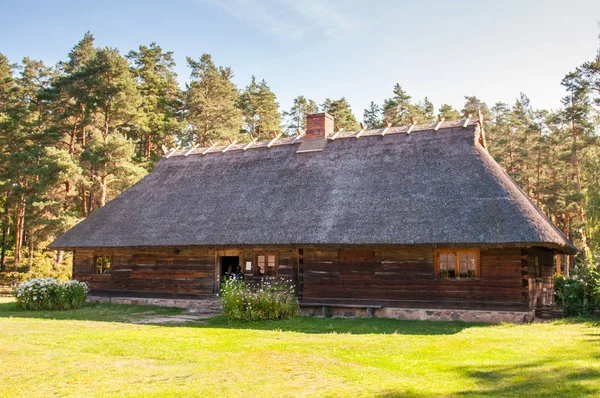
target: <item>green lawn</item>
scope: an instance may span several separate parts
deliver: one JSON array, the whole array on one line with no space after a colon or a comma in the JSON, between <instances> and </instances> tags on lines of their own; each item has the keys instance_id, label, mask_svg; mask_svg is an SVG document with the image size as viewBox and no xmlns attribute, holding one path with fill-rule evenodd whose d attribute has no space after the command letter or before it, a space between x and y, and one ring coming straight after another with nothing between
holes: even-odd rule
<instances>
[{"instance_id":1,"label":"green lawn","mask_svg":"<svg viewBox=\"0 0 600 398\"><path fill-rule=\"evenodd\" d=\"M284 396L413 396L502 396L600 396L600 322L566 321L547 324L519 325L479 325L454 322L424 322L377 319L328 319L306 318L291 321L228 325L222 318L175 326L135 324L148 316L176 316L181 310L139 306L87 305L83 310L58 312L23 312L12 301L4 299L0 303L0 396L225 396L279 397Z\"/></svg>"}]
</instances>

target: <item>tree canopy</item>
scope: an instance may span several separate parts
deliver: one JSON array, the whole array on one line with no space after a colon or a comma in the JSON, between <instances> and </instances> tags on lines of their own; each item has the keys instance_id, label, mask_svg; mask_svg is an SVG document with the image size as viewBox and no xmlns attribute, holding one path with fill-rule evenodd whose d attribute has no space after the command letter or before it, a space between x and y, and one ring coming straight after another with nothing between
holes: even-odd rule
<instances>
[{"instance_id":1,"label":"tree canopy","mask_svg":"<svg viewBox=\"0 0 600 398\"><path fill-rule=\"evenodd\" d=\"M118 195L146 174L160 160L164 147L207 145L230 140L247 141L253 138L265 139L284 131L290 135L306 128L306 115L320 111L334 115L336 128L355 131L360 127L346 98L326 98L319 107L316 101L301 94L295 97L289 110L281 112L276 95L265 80L252 77L246 88L240 89L234 84L232 67L218 65L209 54L186 58L191 80L183 88L178 84L173 53L154 43L139 46L123 55L117 48L96 48L94 35L89 32L54 67L27 57L16 64L0 53L0 269L30 265L49 241ZM573 68L560 83L566 91L559 109L537 109L523 92L510 104L499 102L488 104L472 94L464 97L462 108L442 103L436 112L446 120L459 120L466 114L483 117L489 152L550 219L582 250L581 257L600 249L600 150L598 146L600 119L600 54L596 54L591 60ZM370 103L363 113L363 121L368 128L382 128L385 122L395 126L436 121L435 105L426 97L416 101L398 82L391 88L391 96Z\"/></svg>"}]
</instances>

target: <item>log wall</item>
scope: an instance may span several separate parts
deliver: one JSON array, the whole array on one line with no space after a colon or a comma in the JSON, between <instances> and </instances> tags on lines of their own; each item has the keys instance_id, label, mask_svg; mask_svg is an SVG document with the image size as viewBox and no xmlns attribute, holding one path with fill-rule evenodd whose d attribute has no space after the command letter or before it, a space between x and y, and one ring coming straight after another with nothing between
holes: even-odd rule
<instances>
[{"instance_id":1,"label":"log wall","mask_svg":"<svg viewBox=\"0 0 600 398\"><path fill-rule=\"evenodd\" d=\"M78 250L74 253L73 262L73 275L75 279L88 282L93 292L102 293L126 292L141 295L158 296L187 297L213 295L215 291L215 251L207 249L181 250L149 249L120 249L106 251ZM94 274L94 258L98 255L108 255L111 259L111 274Z\"/></svg>"},{"instance_id":2,"label":"log wall","mask_svg":"<svg viewBox=\"0 0 600 398\"><path fill-rule=\"evenodd\" d=\"M433 247L400 248L312 247L215 248L180 249L123 249L104 251L76 250L73 262L73 277L88 282L93 292L122 293L160 297L195 297L214 296L218 292L220 283L220 256L238 256L247 282L258 282L261 278L257 275L256 253L278 253L278 275L292 280L296 286L298 296L306 302L321 302L367 304L411 308L451 308L464 309L527 310L552 299L543 294L552 290L553 259L551 251L546 249L497 248L480 250L480 278L458 280L437 278L434 272ZM109 255L111 259L111 273L107 275L94 274L94 256ZM246 270L246 262L252 262L252 271Z\"/></svg>"},{"instance_id":3,"label":"log wall","mask_svg":"<svg viewBox=\"0 0 600 398\"><path fill-rule=\"evenodd\" d=\"M195 249L122 249L100 250L76 250L73 259L73 275L75 279L88 282L93 293L101 293L114 294L127 293L139 296L174 297L187 298L213 296L218 292L221 281L220 274L220 256L238 256L247 282L259 282L261 278L257 277L255 258L256 252L278 252L278 276L297 282L297 256L298 250L294 248L261 247L254 249ZM109 274L94 274L94 258L106 254L111 260L111 270ZM252 262L254 268L249 273L245 268L246 261Z\"/></svg>"},{"instance_id":4,"label":"log wall","mask_svg":"<svg viewBox=\"0 0 600 398\"><path fill-rule=\"evenodd\" d=\"M473 280L438 279L434 273L434 257L432 248L357 250L351 252L340 248L305 250L304 256L303 293L304 300L317 302L325 300L337 302L368 303L389 306L420 308L457 308L480 309L525 310L529 307L528 286L523 284L521 261L521 248L480 250L481 269L480 278Z\"/></svg>"}]
</instances>

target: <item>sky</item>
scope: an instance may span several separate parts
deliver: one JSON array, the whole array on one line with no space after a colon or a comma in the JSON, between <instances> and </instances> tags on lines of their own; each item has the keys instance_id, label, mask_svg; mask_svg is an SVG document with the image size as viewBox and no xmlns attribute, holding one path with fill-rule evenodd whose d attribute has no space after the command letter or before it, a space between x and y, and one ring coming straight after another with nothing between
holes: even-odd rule
<instances>
[{"instance_id":1,"label":"sky","mask_svg":"<svg viewBox=\"0 0 600 398\"><path fill-rule=\"evenodd\" d=\"M600 45L600 0L440 1L268 0L142 0L66 1L0 0L0 51L15 63L28 56L51 65L66 58L71 48L89 31L95 36L97 45L115 47L124 54L142 44L157 43L164 49L174 52L179 80L183 87L190 77L185 57L199 58L203 53L210 53L217 64L233 68L235 84L241 89L249 84L252 75L267 82L276 95L282 110L289 109L295 96L302 95L321 103L327 98L347 97L358 120L362 120L363 111L372 100L379 104L391 96L394 84L399 83L417 101L427 97L437 108L446 102L461 110L466 95L474 95L492 105L498 101L513 103L521 91L527 94L535 108L557 108L564 93L560 83L564 75L582 63L594 58Z\"/></svg>"}]
</instances>

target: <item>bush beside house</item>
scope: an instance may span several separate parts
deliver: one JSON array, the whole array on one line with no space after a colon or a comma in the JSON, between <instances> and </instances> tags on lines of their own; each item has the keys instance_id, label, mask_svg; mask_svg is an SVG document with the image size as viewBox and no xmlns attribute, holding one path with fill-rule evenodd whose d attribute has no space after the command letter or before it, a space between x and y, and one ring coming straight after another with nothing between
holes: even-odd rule
<instances>
[{"instance_id":1,"label":"bush beside house","mask_svg":"<svg viewBox=\"0 0 600 398\"><path fill-rule=\"evenodd\" d=\"M594 256L590 256L590 260L587 263L576 266L573 271L571 276L567 278L561 275L556 275L554 283L556 304L562 307L566 316L589 315L600 309L600 279L599 264L594 261Z\"/></svg>"},{"instance_id":2,"label":"bush beside house","mask_svg":"<svg viewBox=\"0 0 600 398\"><path fill-rule=\"evenodd\" d=\"M222 283L221 298L223 312L226 318L230 320L239 320L246 321L287 319L299 316L299 307L292 282L283 279L262 281L258 286L252 286L241 280L231 278Z\"/></svg>"},{"instance_id":3,"label":"bush beside house","mask_svg":"<svg viewBox=\"0 0 600 398\"><path fill-rule=\"evenodd\" d=\"M65 282L60 282L52 278L35 278L21 283L14 289L13 294L17 301L18 306L24 309L31 310L60 310L79 309L85 302L89 289L86 283L73 280Z\"/></svg>"}]
</instances>

